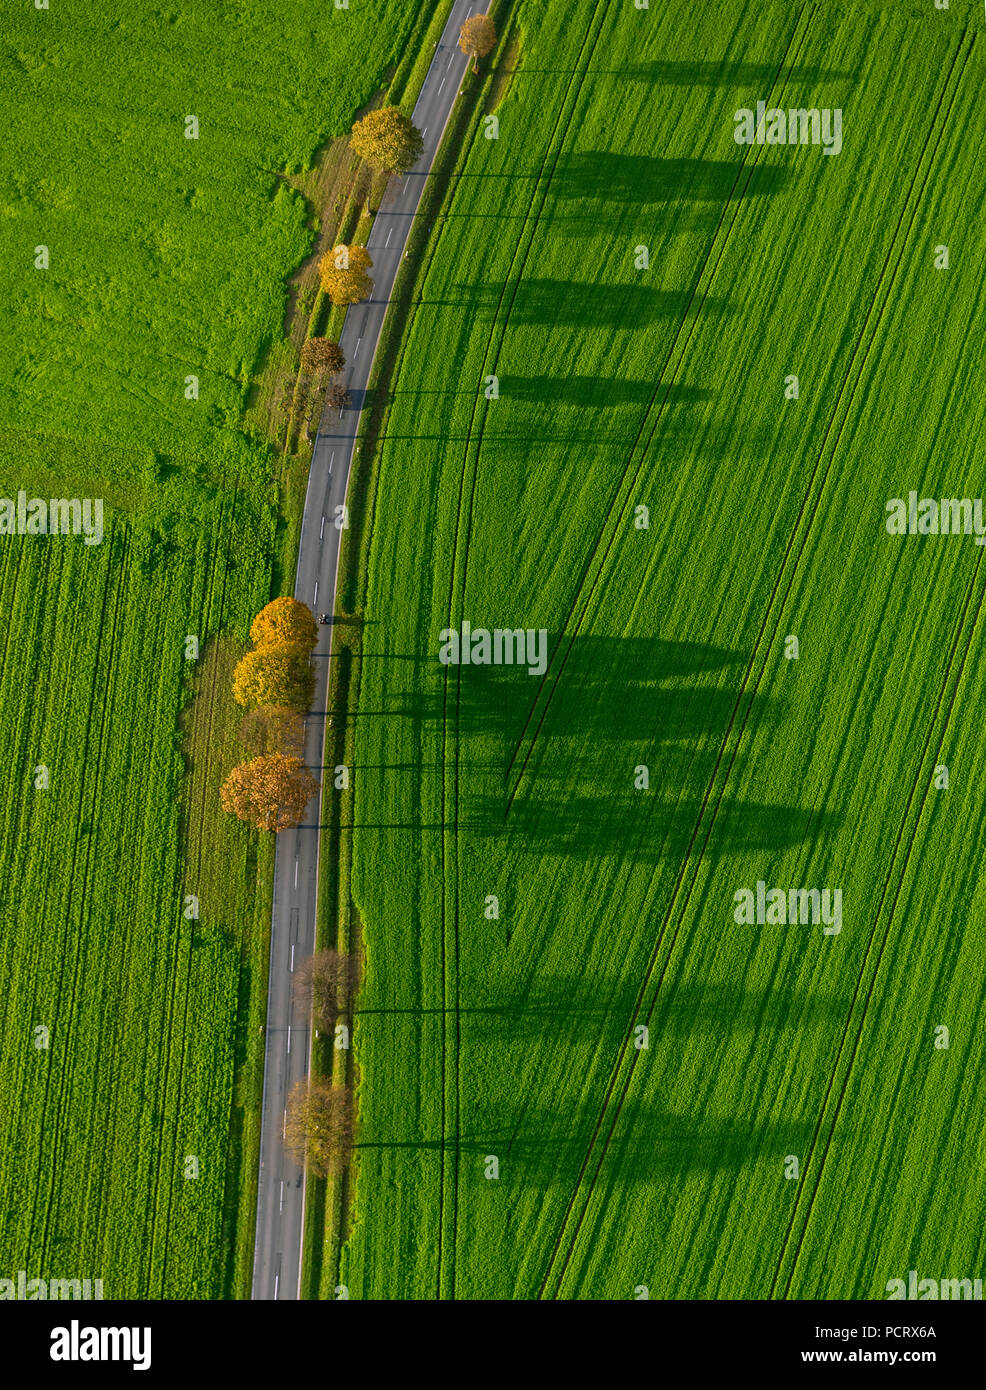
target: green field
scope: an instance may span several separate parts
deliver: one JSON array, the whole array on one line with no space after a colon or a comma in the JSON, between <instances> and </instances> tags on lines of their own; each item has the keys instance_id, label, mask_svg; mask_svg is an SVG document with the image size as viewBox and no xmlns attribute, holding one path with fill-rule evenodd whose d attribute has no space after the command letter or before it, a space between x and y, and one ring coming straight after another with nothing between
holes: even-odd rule
<instances>
[{"instance_id":1,"label":"green field","mask_svg":"<svg viewBox=\"0 0 986 1390\"><path fill-rule=\"evenodd\" d=\"M103 498L106 536L96 547L73 537L0 537L0 759L3 763L0 911L0 1005L5 1043L0 1061L0 1276L102 1278L106 1298L247 1296L250 1287L273 847L220 813L217 787L241 754L229 678L256 609L293 583L292 518L278 515L274 449L241 425L255 375L284 333L287 278L312 248L313 210L283 180L306 166L321 143L344 130L397 58L415 17L411 8L378 0L342 12L317 0L155 8L61 0L45 12L23 4L5 15L0 50L6 131L0 202L0 496ZM185 661L186 636L198 636L200 659ZM198 116L199 139L185 139L185 116ZM182 913L187 894L200 899L197 920ZM38 246L48 247L48 269L35 269ZM186 396L187 377L198 377L198 399Z\"/></svg>"},{"instance_id":2,"label":"green field","mask_svg":"<svg viewBox=\"0 0 986 1390\"><path fill-rule=\"evenodd\" d=\"M980 883L983 549L964 537L887 535L888 498L979 496L986 393L978 353L986 246L976 114L986 63L981 11L972 5L686 4L526 3L509 10L520 55L490 140L477 113L422 269L377 458L351 702L355 771L353 895L363 926L367 972L353 1031L361 1130L350 1224L338 1275L353 1297L418 1298L657 1298L881 1298L893 1277L982 1277L986 1254L981 1212L985 1084L979 1058L986 923ZM476 627L547 628L552 658L543 679L509 667L440 666L439 632L467 618ZM843 151L734 143L734 112L757 104L843 110ZM842 889L843 927L736 925L734 893L757 884Z\"/></svg>"}]
</instances>

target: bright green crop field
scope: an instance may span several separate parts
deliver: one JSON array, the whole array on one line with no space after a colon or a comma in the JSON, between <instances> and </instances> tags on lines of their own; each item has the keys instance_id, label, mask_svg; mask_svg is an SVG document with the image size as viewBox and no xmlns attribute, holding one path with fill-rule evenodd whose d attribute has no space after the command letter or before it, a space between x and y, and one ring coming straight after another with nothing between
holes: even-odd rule
<instances>
[{"instance_id":1,"label":"bright green crop field","mask_svg":"<svg viewBox=\"0 0 986 1390\"><path fill-rule=\"evenodd\" d=\"M353 896L363 922L367 970L354 1028L360 1127L351 1215L338 1273L353 1297L412 1298L884 1298L892 1278L983 1276L985 907L979 858L983 829L986 560L971 536L888 534L889 498L981 496L986 409L983 168L977 121L986 69L981 6L915 4L593 3L522 3L509 12L519 50L491 140L478 110L424 261L381 440L359 611L365 621L351 707L355 732ZM439 664L439 632L466 620L475 627L547 629L548 669ZM842 111L843 148L735 143L734 112L765 105ZM841 891L841 932L810 923L737 924L734 895L757 884Z\"/></svg>"},{"instance_id":2,"label":"bright green crop field","mask_svg":"<svg viewBox=\"0 0 986 1390\"><path fill-rule=\"evenodd\" d=\"M0 1275L102 1279L105 1298L248 1296L252 1254L273 849L220 812L217 788L241 753L229 677L254 612L294 576L273 480L274 450L241 428L251 380L283 333L287 280L313 242L312 210L282 177L304 168L322 142L344 130L397 58L415 16L412 7L366 0L358 17L317 0L155 6L58 0L48 11L7 6L0 36L0 87L5 115L0 214L0 495L103 499L105 534L97 546L76 537L0 536L0 757L5 773L0 791L0 1017ZM187 637L198 638L199 658L187 661Z\"/></svg>"}]
</instances>

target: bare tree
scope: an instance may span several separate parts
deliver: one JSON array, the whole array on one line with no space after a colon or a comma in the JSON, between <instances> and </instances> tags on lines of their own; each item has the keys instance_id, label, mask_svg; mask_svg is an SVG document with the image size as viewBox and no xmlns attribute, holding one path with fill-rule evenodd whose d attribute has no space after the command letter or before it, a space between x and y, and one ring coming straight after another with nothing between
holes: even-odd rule
<instances>
[{"instance_id":1,"label":"bare tree","mask_svg":"<svg viewBox=\"0 0 986 1390\"><path fill-rule=\"evenodd\" d=\"M299 964L294 975L295 998L303 1007L310 1004L315 1027L326 1032L333 1027L337 1014L345 1008L357 984L357 962L354 956L324 948Z\"/></svg>"}]
</instances>

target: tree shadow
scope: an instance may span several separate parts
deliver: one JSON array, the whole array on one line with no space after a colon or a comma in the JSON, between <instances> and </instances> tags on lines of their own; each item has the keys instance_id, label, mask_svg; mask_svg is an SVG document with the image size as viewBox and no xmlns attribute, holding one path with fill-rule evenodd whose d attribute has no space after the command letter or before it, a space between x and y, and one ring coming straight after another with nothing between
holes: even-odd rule
<instances>
[{"instance_id":1,"label":"tree shadow","mask_svg":"<svg viewBox=\"0 0 986 1390\"><path fill-rule=\"evenodd\" d=\"M667 158L651 155L619 154L603 151L574 152L561 160L551 183L551 191L558 199L579 201L604 200L608 203L629 203L635 206L680 201L724 203L730 196L746 198L775 195L783 190L790 177L788 168L760 161L755 165L742 165L739 153L735 161L688 158Z\"/></svg>"},{"instance_id":2,"label":"tree shadow","mask_svg":"<svg viewBox=\"0 0 986 1390\"><path fill-rule=\"evenodd\" d=\"M661 766L652 762L649 769L657 789L639 792L622 790L632 786L633 767L626 765L620 787L607 787L599 781L592 793L545 796L534 778L534 788L508 805L505 796L488 796L460 817L460 823L474 837L509 843L512 852L593 861L612 856L647 865L683 857L692 845L695 825L710 823L712 811L700 797L673 797L660 786ZM783 802L756 801L726 795L712 804L717 808L716 832L710 839L703 858L712 865L730 856L754 853L778 853L839 826L842 813ZM724 903L724 920L728 920L733 903Z\"/></svg>"},{"instance_id":3,"label":"tree shadow","mask_svg":"<svg viewBox=\"0 0 986 1390\"><path fill-rule=\"evenodd\" d=\"M516 293L499 285L484 283L457 283L450 289L462 298L431 302L467 305L480 314L496 314L509 305L510 321L522 325L543 323L590 327L629 328L682 315L690 296L688 290L663 290L636 283L581 282L524 276L515 286ZM721 315L729 311L728 301L710 295L704 300L703 313Z\"/></svg>"},{"instance_id":4,"label":"tree shadow","mask_svg":"<svg viewBox=\"0 0 986 1390\"><path fill-rule=\"evenodd\" d=\"M565 377L540 375L524 376L505 374L499 377L500 398L548 405L569 404L583 407L602 408L624 404L648 404L655 398L661 399L667 393L667 405L700 403L714 398L710 389L676 383L664 386L659 382L573 374Z\"/></svg>"},{"instance_id":5,"label":"tree shadow","mask_svg":"<svg viewBox=\"0 0 986 1390\"><path fill-rule=\"evenodd\" d=\"M626 1186L667 1182L667 1178L697 1172L737 1171L756 1161L765 1151L781 1155L802 1150L810 1137L813 1124L808 1120L775 1120L732 1115L700 1116L679 1113L644 1100L627 1097L620 1109L611 1139L605 1148L598 1138L592 1153L602 1160L602 1170ZM497 1113L486 1122L478 1115L459 1136L393 1141L358 1141L356 1151L376 1149L459 1153L460 1172L473 1165L477 1181L482 1181L488 1156L499 1160L499 1180L512 1187L546 1187L558 1184L570 1189L576 1185L599 1118L598 1108L585 1103L562 1111L548 1107L497 1107Z\"/></svg>"},{"instance_id":6,"label":"tree shadow","mask_svg":"<svg viewBox=\"0 0 986 1390\"><path fill-rule=\"evenodd\" d=\"M582 1037L593 1049L600 1041L614 1045L629 1036L637 1018L640 990L639 979L572 972L533 976L529 981L507 981L497 1002L471 1006L469 985L465 985L466 1003L458 1008L356 1008L353 1013L368 1019L377 1016L459 1016L471 1035L503 1039L569 1038L568 1047ZM775 1032L820 1027L844 1018L846 1001L836 993L815 993L800 996L795 1009L787 988L750 990L730 985L695 984L677 985L672 981L665 986L650 1018L651 1036L680 1039L746 1032Z\"/></svg>"},{"instance_id":7,"label":"tree shadow","mask_svg":"<svg viewBox=\"0 0 986 1390\"><path fill-rule=\"evenodd\" d=\"M592 862L615 856L650 864L687 854L698 824L709 824L710 810L700 793L679 795L683 768L700 755L711 768L711 755L737 716L754 702L756 725L766 729L780 717L780 697L749 693L744 689L739 652L700 643L677 643L660 639L549 635L541 653L547 660L545 675L530 675L527 664L440 666L436 632L432 680L423 657L420 678L378 710L359 709L355 719L405 719L423 731L452 728L462 748L457 764L463 775L456 825L479 845L501 843L512 853ZM716 802L716 831L706 852L711 863L730 855L780 852L833 828L841 815L825 808L724 796ZM521 749L536 745L538 756L522 764ZM426 829L422 823L409 820L388 828ZM647 768L647 787L638 787L640 767ZM357 821L363 829L389 827ZM474 633L485 615L473 615Z\"/></svg>"},{"instance_id":8,"label":"tree shadow","mask_svg":"<svg viewBox=\"0 0 986 1390\"><path fill-rule=\"evenodd\" d=\"M778 64L723 60L667 60L662 59L632 64L613 72L628 81L670 86L691 86L701 85L719 87L774 82L778 75ZM796 64L784 69L785 79L790 82L814 83L851 80L856 74L847 71L823 68L813 64ZM602 75L604 70L592 68L593 75Z\"/></svg>"}]
</instances>

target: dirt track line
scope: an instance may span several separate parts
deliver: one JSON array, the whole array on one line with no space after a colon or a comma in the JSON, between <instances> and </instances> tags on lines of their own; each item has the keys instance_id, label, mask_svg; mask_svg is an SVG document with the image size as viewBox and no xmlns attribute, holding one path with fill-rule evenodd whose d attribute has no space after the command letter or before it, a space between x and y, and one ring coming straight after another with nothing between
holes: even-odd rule
<instances>
[{"instance_id":1,"label":"dirt track line","mask_svg":"<svg viewBox=\"0 0 986 1390\"><path fill-rule=\"evenodd\" d=\"M454 1298L458 1196L459 1134L459 1109L456 1105L456 1148L450 1171L455 1174L450 1241L444 1239L447 1114L448 1041L451 994L455 996L455 1083L458 1097L461 1024L459 1005L459 916L458 907L459 823L459 728L461 697L461 667L456 672L456 724L453 769L454 786L451 852L447 847L448 829L442 831L442 971L443 975L442 1124L442 1160L439 1195L438 1297L443 1299L446 1281L449 1289L448 1298ZM556 117L534 185L535 194L544 181L543 192L532 221L536 197L530 201L492 319L482 366L488 366L505 298L513 277L513 285L500 333L501 345L550 188L587 73L579 70L590 61L601 31L596 32L586 57L586 48L600 12L605 13L602 0L597 0ZM464 600L474 498L486 415L482 417L475 444L472 476L467 506L461 581L458 562L466 481L480 398L478 392L474 397L464 442L450 571L449 622L454 616L457 593ZM449 671L446 667L443 683L442 826L448 826L448 789L445 771L449 763ZM546 181L544 175L574 88L574 96ZM448 1244L452 1245L452 1266L448 1282L443 1278L444 1258ZM454 960L451 988L449 978L449 924L451 919ZM452 911L445 906L448 887L454 886ZM524 240L519 274L514 274ZM454 873L449 877L449 859Z\"/></svg>"},{"instance_id":2,"label":"dirt track line","mask_svg":"<svg viewBox=\"0 0 986 1390\"><path fill-rule=\"evenodd\" d=\"M811 1163L824 1122L829 1099L841 1062L853 1015L890 885L916 791L921 782L945 692L952 678L952 665L966 619L982 557L980 549L953 643L947 667L895 841L890 866L883 885L861 970L853 995L833 1069L826 1088L805 1167ZM842 1105L849 1083L890 930L905 880L933 779L933 774L926 781L897 878L897 885L877 952L845 1075L842 1082L785 1287L785 1298L790 1289ZM955 675L954 684L938 743L939 754L943 748L956 698L983 606L985 588L979 597L964 652ZM804 1186L793 1209L771 1288L772 1297L781 1273Z\"/></svg>"},{"instance_id":3,"label":"dirt track line","mask_svg":"<svg viewBox=\"0 0 986 1390\"><path fill-rule=\"evenodd\" d=\"M238 488L233 481L228 522L224 525L221 514L217 527L216 554L226 553L218 599L216 603L215 567L211 565L208 572L211 577L205 596L205 630L218 636L225 607L227 586L231 560L230 548L222 544L224 533L234 529ZM181 1037L183 1042L179 1052L175 1128L175 1141L181 1121L181 1095L187 1049L185 1042L188 1036L188 1014L194 955L192 944L195 930L194 923L189 923L189 941ZM171 1214L177 1175L172 1164L164 1225L164 1252L162 1257L161 1298L167 1297L167 1277L168 1243L171 1231ZM196 859L197 883L202 884L202 828L208 813L207 801L208 787L207 778L203 775L201 804L196 837ZM179 862L175 886L177 901L182 902L188 863ZM207 727L210 731L213 724L217 681L208 682L208 704ZM183 920L179 914L179 933ZM237 944L242 953L242 938ZM190 825L186 835L190 837L192 829ZM234 1020L234 1031L239 1020ZM175 1142L174 1152L179 1152Z\"/></svg>"}]
</instances>

